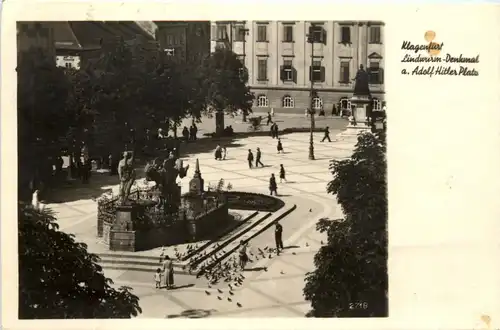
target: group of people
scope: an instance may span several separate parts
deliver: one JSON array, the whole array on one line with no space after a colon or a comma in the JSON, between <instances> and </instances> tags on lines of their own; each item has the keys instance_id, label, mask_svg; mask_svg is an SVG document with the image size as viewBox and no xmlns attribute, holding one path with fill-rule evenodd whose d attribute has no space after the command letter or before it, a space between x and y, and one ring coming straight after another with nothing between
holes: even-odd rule
<instances>
[{"instance_id":1,"label":"group of people","mask_svg":"<svg viewBox=\"0 0 500 330\"><path fill-rule=\"evenodd\" d=\"M256 151L255 162L255 167L258 167L260 164L262 168L264 165L261 161L262 154L260 148L258 147L257 146ZM254 167L253 165L254 157L253 153L251 149L248 149L248 153L247 158L249 168L251 169Z\"/></svg>"},{"instance_id":2,"label":"group of people","mask_svg":"<svg viewBox=\"0 0 500 330\"><path fill-rule=\"evenodd\" d=\"M163 259L161 268L157 268L156 272L154 275L155 286L157 289L166 288L168 290L174 288L174 271L173 262L167 254Z\"/></svg>"},{"instance_id":3,"label":"group of people","mask_svg":"<svg viewBox=\"0 0 500 330\"><path fill-rule=\"evenodd\" d=\"M247 264L250 260L247 253L248 247L248 241L241 240L238 252L239 261L239 265L241 270L245 270ZM276 251L277 255L280 255L280 252L284 250L284 246L282 237L283 229L282 225L278 222L276 222L275 225L274 235L275 239Z\"/></svg>"},{"instance_id":4,"label":"group of people","mask_svg":"<svg viewBox=\"0 0 500 330\"><path fill-rule=\"evenodd\" d=\"M215 160L225 160L227 155L227 147L222 147L219 145L218 144L214 152Z\"/></svg>"},{"instance_id":5,"label":"group of people","mask_svg":"<svg viewBox=\"0 0 500 330\"><path fill-rule=\"evenodd\" d=\"M197 139L197 135L198 129L194 121L188 130L188 127L186 126L185 125L182 131L182 135L185 142L192 141L196 141Z\"/></svg>"}]
</instances>

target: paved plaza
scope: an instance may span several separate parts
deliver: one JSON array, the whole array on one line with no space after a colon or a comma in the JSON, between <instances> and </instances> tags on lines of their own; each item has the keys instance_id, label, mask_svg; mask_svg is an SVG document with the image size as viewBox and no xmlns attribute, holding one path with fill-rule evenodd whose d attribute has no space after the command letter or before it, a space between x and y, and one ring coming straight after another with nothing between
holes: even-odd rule
<instances>
[{"instance_id":1,"label":"paved plaza","mask_svg":"<svg viewBox=\"0 0 500 330\"><path fill-rule=\"evenodd\" d=\"M341 217L341 211L334 198L326 193L326 184L332 177L328 168L330 159L341 159L349 157L353 148L353 141L320 142L323 133L314 133L316 161L308 160L309 133L294 133L281 136L285 154L278 154L276 148L277 141L268 136L252 137L232 140L228 147L226 160L218 161L214 159L213 149L183 157L184 165L190 164L189 176L181 181L183 192L188 190L189 180L192 176L196 159L199 159L201 173L206 185L217 182L222 178L233 186L233 190L268 194L268 182L272 172L278 179L278 193L288 206L297 205L297 209L282 220L285 251L280 255L256 260L248 266L255 271L245 271L243 284L230 292L226 283L209 288L205 280L186 275L176 275L175 282L179 288L169 291L155 289L151 273L128 271L107 270L105 274L115 280L115 285L131 286L139 297L143 312L139 317L160 318L194 317L303 317L310 307L302 295L305 274L314 269L313 256L326 238L316 231L315 226L318 219L325 216L334 219ZM61 229L76 235L77 239L89 243L89 250L93 251L92 242L96 243L96 202L91 199L106 189L117 189L116 177L102 176L94 179L93 187L68 189L64 197L66 202L47 205L57 212ZM251 251L267 246L274 247L274 233L272 228L250 241L249 246ZM265 167L249 169L247 163L248 148L254 152L258 146L262 152L262 161ZM279 183L279 164L284 164L288 182ZM332 131L331 137L334 141L336 133Z\"/></svg>"}]
</instances>

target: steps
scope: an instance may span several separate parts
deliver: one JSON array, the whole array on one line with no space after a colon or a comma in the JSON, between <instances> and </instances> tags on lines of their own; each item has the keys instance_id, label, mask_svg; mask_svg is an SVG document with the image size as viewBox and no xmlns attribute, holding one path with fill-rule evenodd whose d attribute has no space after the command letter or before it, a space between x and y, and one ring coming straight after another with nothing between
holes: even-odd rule
<instances>
[{"instance_id":1,"label":"steps","mask_svg":"<svg viewBox=\"0 0 500 330\"><path fill-rule=\"evenodd\" d=\"M271 227L271 226L280 221L291 213L296 209L296 205L294 205L283 212L267 221L261 223L261 225L254 226L254 227L247 231L236 240L232 240L226 247L225 251L220 255L213 258L198 268L196 272L198 277L207 271L208 271L228 257L233 253L237 252L241 239L247 242L259 235Z\"/></svg>"},{"instance_id":2,"label":"steps","mask_svg":"<svg viewBox=\"0 0 500 330\"><path fill-rule=\"evenodd\" d=\"M239 245L241 240L248 241L260 234L288 215L296 209L296 204L280 212L260 214L258 211L251 214L237 225L224 231L219 237L204 244L183 256L178 260L173 260L175 274L187 274L191 275L200 274L210 269L236 251ZM98 255L101 259L98 264L104 269L129 271L154 272L161 266L160 260L160 256L146 255L139 255L131 253L99 253Z\"/></svg>"}]
</instances>

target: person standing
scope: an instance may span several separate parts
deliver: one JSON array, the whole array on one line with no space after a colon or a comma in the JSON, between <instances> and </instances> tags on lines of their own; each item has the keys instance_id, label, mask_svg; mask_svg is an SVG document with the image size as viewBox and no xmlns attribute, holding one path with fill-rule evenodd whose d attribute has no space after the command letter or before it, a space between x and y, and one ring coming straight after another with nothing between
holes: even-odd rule
<instances>
[{"instance_id":1,"label":"person standing","mask_svg":"<svg viewBox=\"0 0 500 330\"><path fill-rule=\"evenodd\" d=\"M252 169L253 165L253 163L254 157L252 152L251 149L248 149L247 161L248 161L249 168Z\"/></svg>"},{"instance_id":2,"label":"person standing","mask_svg":"<svg viewBox=\"0 0 500 330\"><path fill-rule=\"evenodd\" d=\"M155 287L157 289L161 288L161 278L162 278L161 274L161 270L159 267L154 275Z\"/></svg>"},{"instance_id":3,"label":"person standing","mask_svg":"<svg viewBox=\"0 0 500 330\"><path fill-rule=\"evenodd\" d=\"M336 115L337 113L336 105L334 103L332 109L332 114L331 115L332 117Z\"/></svg>"},{"instance_id":4,"label":"person standing","mask_svg":"<svg viewBox=\"0 0 500 330\"><path fill-rule=\"evenodd\" d=\"M324 131L324 136L322 140L320 141L323 142L324 142L325 138L326 140L327 138L330 143L331 141L329 134L329 127L327 126Z\"/></svg>"},{"instance_id":5,"label":"person standing","mask_svg":"<svg viewBox=\"0 0 500 330\"><path fill-rule=\"evenodd\" d=\"M174 282L174 276L173 263L169 256L167 255L166 255L162 265L163 276L162 277L162 287L167 287L165 288L169 289L173 288Z\"/></svg>"},{"instance_id":6,"label":"person standing","mask_svg":"<svg viewBox=\"0 0 500 330\"><path fill-rule=\"evenodd\" d=\"M273 195L273 191L276 197L277 195L277 186L276 179L273 172L270 177L269 184L270 195Z\"/></svg>"},{"instance_id":7,"label":"person standing","mask_svg":"<svg viewBox=\"0 0 500 330\"><path fill-rule=\"evenodd\" d=\"M184 139L186 143L189 141L189 134L190 136L188 128L185 126L184 125L182 132L183 139Z\"/></svg>"},{"instance_id":8,"label":"person standing","mask_svg":"<svg viewBox=\"0 0 500 330\"><path fill-rule=\"evenodd\" d=\"M278 138L279 134L279 129L277 124L275 122L274 127L274 137L277 138Z\"/></svg>"},{"instance_id":9,"label":"person standing","mask_svg":"<svg viewBox=\"0 0 500 330\"><path fill-rule=\"evenodd\" d=\"M194 141L195 141L196 137L195 136L196 134L193 126L190 126L189 131L189 140Z\"/></svg>"},{"instance_id":10,"label":"person standing","mask_svg":"<svg viewBox=\"0 0 500 330\"><path fill-rule=\"evenodd\" d=\"M282 225L277 222L275 228L275 239L277 254L278 256L280 253L280 249L281 251L285 248L284 247L282 239L282 232L283 230Z\"/></svg>"},{"instance_id":11,"label":"person standing","mask_svg":"<svg viewBox=\"0 0 500 330\"><path fill-rule=\"evenodd\" d=\"M283 151L283 148L282 143L280 138L278 138L277 148L277 152L280 153L284 152Z\"/></svg>"},{"instance_id":12,"label":"person standing","mask_svg":"<svg viewBox=\"0 0 500 330\"><path fill-rule=\"evenodd\" d=\"M286 183L287 182L286 178L285 171L283 164L280 164L280 183L282 183L283 179Z\"/></svg>"},{"instance_id":13,"label":"person standing","mask_svg":"<svg viewBox=\"0 0 500 330\"><path fill-rule=\"evenodd\" d=\"M223 148L223 160L226 160L227 154L227 148L225 145Z\"/></svg>"},{"instance_id":14,"label":"person standing","mask_svg":"<svg viewBox=\"0 0 500 330\"><path fill-rule=\"evenodd\" d=\"M264 167L263 163L261 161L261 155L262 157L261 151L259 147L257 147L256 156L255 167L259 167L258 166L260 163L261 167Z\"/></svg>"},{"instance_id":15,"label":"person standing","mask_svg":"<svg viewBox=\"0 0 500 330\"><path fill-rule=\"evenodd\" d=\"M240 241L239 257L239 261L241 270L245 270L246 265L249 259L246 250L247 252L247 243L243 240Z\"/></svg>"}]
</instances>

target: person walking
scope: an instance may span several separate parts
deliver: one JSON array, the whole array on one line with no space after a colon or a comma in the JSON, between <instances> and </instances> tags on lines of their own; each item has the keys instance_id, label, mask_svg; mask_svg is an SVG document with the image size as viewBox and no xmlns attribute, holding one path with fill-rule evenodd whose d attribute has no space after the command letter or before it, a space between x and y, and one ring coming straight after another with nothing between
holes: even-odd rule
<instances>
[{"instance_id":1,"label":"person walking","mask_svg":"<svg viewBox=\"0 0 500 330\"><path fill-rule=\"evenodd\" d=\"M162 265L163 276L162 277L162 287L167 287L165 288L169 289L173 288L174 284L174 276L173 263L169 256L167 255L166 255Z\"/></svg>"},{"instance_id":2,"label":"person walking","mask_svg":"<svg viewBox=\"0 0 500 330\"><path fill-rule=\"evenodd\" d=\"M273 195L273 191L276 197L277 195L277 186L276 179L273 172L270 177L269 184L270 195Z\"/></svg>"},{"instance_id":3,"label":"person walking","mask_svg":"<svg viewBox=\"0 0 500 330\"><path fill-rule=\"evenodd\" d=\"M254 157L252 152L251 149L248 149L248 153L247 158L249 168L252 169L253 167L253 163Z\"/></svg>"},{"instance_id":4,"label":"person walking","mask_svg":"<svg viewBox=\"0 0 500 330\"><path fill-rule=\"evenodd\" d=\"M282 139L278 138L277 149L277 153L281 153L284 152L281 140Z\"/></svg>"},{"instance_id":5,"label":"person walking","mask_svg":"<svg viewBox=\"0 0 500 330\"><path fill-rule=\"evenodd\" d=\"M272 123L272 117L270 112L268 112L267 115L267 121L266 125L269 126L269 123Z\"/></svg>"},{"instance_id":6,"label":"person walking","mask_svg":"<svg viewBox=\"0 0 500 330\"><path fill-rule=\"evenodd\" d=\"M323 142L324 142L325 139L328 139L329 142L332 142L329 135L329 127L327 126L324 131L324 136L322 140L320 141Z\"/></svg>"},{"instance_id":7,"label":"person walking","mask_svg":"<svg viewBox=\"0 0 500 330\"><path fill-rule=\"evenodd\" d=\"M275 241L276 245L277 255L281 254L280 253L284 248L283 242L282 239L282 232L283 230L282 225L277 222L275 226Z\"/></svg>"},{"instance_id":8,"label":"person walking","mask_svg":"<svg viewBox=\"0 0 500 330\"><path fill-rule=\"evenodd\" d=\"M256 156L255 167L259 167L258 166L260 163L261 167L264 167L264 165L261 161L261 155L262 157L261 151L259 147L257 147Z\"/></svg>"},{"instance_id":9,"label":"person walking","mask_svg":"<svg viewBox=\"0 0 500 330\"><path fill-rule=\"evenodd\" d=\"M280 183L282 183L283 179L286 183L287 182L286 178L285 171L283 164L280 164Z\"/></svg>"},{"instance_id":10,"label":"person walking","mask_svg":"<svg viewBox=\"0 0 500 330\"><path fill-rule=\"evenodd\" d=\"M279 134L279 129L277 124L275 122L274 127L274 137L277 138L278 138Z\"/></svg>"}]
</instances>

